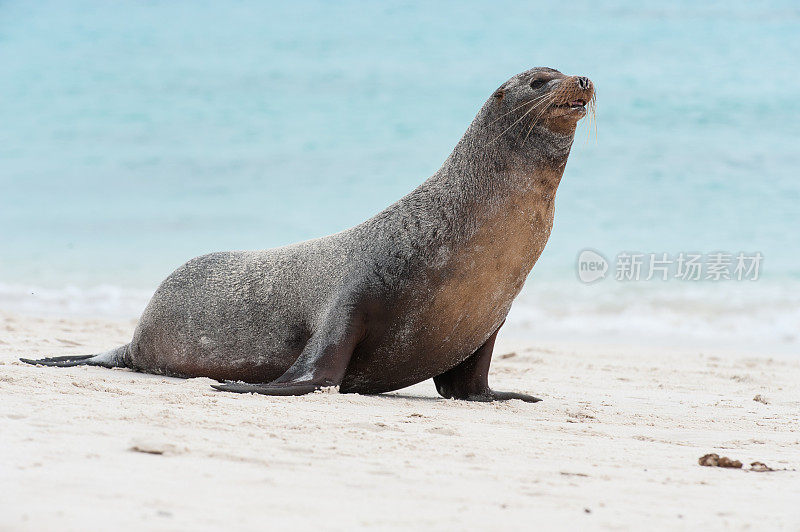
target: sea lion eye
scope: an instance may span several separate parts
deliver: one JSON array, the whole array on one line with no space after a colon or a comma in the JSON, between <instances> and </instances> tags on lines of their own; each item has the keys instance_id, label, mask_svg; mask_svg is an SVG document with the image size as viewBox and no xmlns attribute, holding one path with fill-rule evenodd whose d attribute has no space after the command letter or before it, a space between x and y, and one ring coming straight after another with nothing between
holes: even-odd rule
<instances>
[{"instance_id":1,"label":"sea lion eye","mask_svg":"<svg viewBox=\"0 0 800 532\"><path fill-rule=\"evenodd\" d=\"M531 81L530 85L532 89L538 89L540 88L547 83L547 80L540 79L536 79L532 81Z\"/></svg>"}]
</instances>

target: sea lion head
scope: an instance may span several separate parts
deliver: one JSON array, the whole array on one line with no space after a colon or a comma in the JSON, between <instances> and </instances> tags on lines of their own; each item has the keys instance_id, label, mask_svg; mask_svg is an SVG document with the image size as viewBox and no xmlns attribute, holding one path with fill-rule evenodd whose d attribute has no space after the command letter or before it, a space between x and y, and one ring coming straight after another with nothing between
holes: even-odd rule
<instances>
[{"instance_id":1,"label":"sea lion head","mask_svg":"<svg viewBox=\"0 0 800 532\"><path fill-rule=\"evenodd\" d=\"M595 91L593 82L586 76L568 76L554 69L546 67L537 67L513 76L496 90L483 109L485 123L497 140L504 138L506 144L513 144L518 147L530 142L530 137L544 134L554 134L560 136L572 136L579 120L586 116L588 112L593 112L595 100Z\"/></svg>"}]
</instances>

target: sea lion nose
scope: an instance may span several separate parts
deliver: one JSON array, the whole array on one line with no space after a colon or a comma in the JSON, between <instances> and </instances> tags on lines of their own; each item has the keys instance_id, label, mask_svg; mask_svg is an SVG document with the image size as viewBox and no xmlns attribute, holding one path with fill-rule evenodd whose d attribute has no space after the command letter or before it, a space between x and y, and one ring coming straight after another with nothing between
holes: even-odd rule
<instances>
[{"instance_id":1,"label":"sea lion nose","mask_svg":"<svg viewBox=\"0 0 800 532\"><path fill-rule=\"evenodd\" d=\"M577 78L577 83L579 87L580 88L586 90L590 88L592 84L588 77L580 76L578 77Z\"/></svg>"}]
</instances>

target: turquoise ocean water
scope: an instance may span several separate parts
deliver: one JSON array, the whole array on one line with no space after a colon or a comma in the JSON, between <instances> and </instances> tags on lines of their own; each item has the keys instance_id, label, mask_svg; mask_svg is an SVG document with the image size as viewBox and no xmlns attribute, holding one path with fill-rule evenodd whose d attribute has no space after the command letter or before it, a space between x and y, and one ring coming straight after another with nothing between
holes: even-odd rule
<instances>
[{"instance_id":1,"label":"turquoise ocean water","mask_svg":"<svg viewBox=\"0 0 800 532\"><path fill-rule=\"evenodd\" d=\"M267 248L342 230L367 218L409 191L439 167L491 91L515 73L540 64L591 77L598 89L597 134L581 126L559 193L555 227L545 252L513 312L510 326L547 338L661 339L665 342L707 342L798 350L800 337L800 102L800 7L794 2L602 2L541 3L537 2L8 2L0 5L0 308L37 313L136 316L160 280L187 258L213 250ZM615 281L613 259L621 252L664 253L761 252L759 281ZM576 277L576 256L589 247L612 261L610 277L587 286Z\"/></svg>"}]
</instances>

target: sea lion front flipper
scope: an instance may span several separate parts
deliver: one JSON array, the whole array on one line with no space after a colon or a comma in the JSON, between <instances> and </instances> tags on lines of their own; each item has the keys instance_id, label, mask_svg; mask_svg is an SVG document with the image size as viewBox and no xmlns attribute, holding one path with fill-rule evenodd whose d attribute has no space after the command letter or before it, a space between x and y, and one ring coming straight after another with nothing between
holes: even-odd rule
<instances>
[{"instance_id":1,"label":"sea lion front flipper","mask_svg":"<svg viewBox=\"0 0 800 532\"><path fill-rule=\"evenodd\" d=\"M302 395L313 392L323 387L309 384L290 385L268 384L253 384L233 382L210 386L215 389L222 391L237 393L254 393L277 396L289 396Z\"/></svg>"},{"instance_id":2,"label":"sea lion front flipper","mask_svg":"<svg viewBox=\"0 0 800 532\"><path fill-rule=\"evenodd\" d=\"M211 386L218 390L239 393L254 393L281 396L304 395L325 388L339 386L343 378L353 352L364 333L363 320L348 316L342 316L343 312L331 312L328 318L328 323L311 337L297 360L277 380L263 384L229 383Z\"/></svg>"},{"instance_id":3,"label":"sea lion front flipper","mask_svg":"<svg viewBox=\"0 0 800 532\"><path fill-rule=\"evenodd\" d=\"M490 402L488 401L517 399L527 402L537 402L542 400L526 394L514 392L505 392L495 391L490 388L488 382L488 373L495 341L501 325L475 353L458 365L444 373L433 378L437 389L441 397L464 400Z\"/></svg>"}]
</instances>

